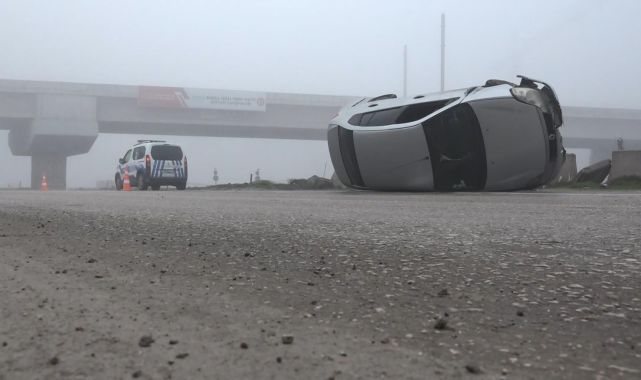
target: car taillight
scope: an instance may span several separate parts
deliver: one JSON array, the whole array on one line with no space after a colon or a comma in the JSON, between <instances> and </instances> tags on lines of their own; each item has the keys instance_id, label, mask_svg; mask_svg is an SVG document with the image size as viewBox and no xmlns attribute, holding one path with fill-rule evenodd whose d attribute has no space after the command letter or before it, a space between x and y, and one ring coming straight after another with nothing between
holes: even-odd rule
<instances>
[{"instance_id":1,"label":"car taillight","mask_svg":"<svg viewBox=\"0 0 641 380\"><path fill-rule=\"evenodd\" d=\"M187 176L188 170L188 163L186 155L183 160L185 176Z\"/></svg>"},{"instance_id":2,"label":"car taillight","mask_svg":"<svg viewBox=\"0 0 641 380\"><path fill-rule=\"evenodd\" d=\"M146 155L145 158L145 172L147 175L147 177L151 176L151 157L150 155Z\"/></svg>"}]
</instances>

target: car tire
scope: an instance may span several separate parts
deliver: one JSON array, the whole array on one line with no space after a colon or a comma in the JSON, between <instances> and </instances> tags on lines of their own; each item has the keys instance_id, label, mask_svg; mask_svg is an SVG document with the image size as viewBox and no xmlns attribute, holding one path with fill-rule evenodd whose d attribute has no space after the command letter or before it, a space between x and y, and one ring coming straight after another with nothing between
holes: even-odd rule
<instances>
[{"instance_id":1,"label":"car tire","mask_svg":"<svg viewBox=\"0 0 641 380\"><path fill-rule=\"evenodd\" d=\"M185 190L186 188L186 183L181 183L177 185L176 184L176 189L179 190Z\"/></svg>"},{"instance_id":2,"label":"car tire","mask_svg":"<svg viewBox=\"0 0 641 380\"><path fill-rule=\"evenodd\" d=\"M149 185L148 184L145 180L144 175L143 175L139 173L136 178L136 180L137 188L141 191L146 191Z\"/></svg>"},{"instance_id":3,"label":"car tire","mask_svg":"<svg viewBox=\"0 0 641 380\"><path fill-rule=\"evenodd\" d=\"M123 184L119 174L116 174L115 179L115 186L117 191L118 191L122 190L123 186Z\"/></svg>"},{"instance_id":4,"label":"car tire","mask_svg":"<svg viewBox=\"0 0 641 380\"><path fill-rule=\"evenodd\" d=\"M154 191L158 191L160 189L160 185L151 185L151 189Z\"/></svg>"}]
</instances>

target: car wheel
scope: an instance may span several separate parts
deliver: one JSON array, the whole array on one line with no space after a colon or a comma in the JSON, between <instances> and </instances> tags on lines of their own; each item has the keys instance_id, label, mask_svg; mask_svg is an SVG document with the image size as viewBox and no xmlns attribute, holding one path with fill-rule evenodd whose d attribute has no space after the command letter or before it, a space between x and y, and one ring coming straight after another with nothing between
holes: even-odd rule
<instances>
[{"instance_id":1,"label":"car wheel","mask_svg":"<svg viewBox=\"0 0 641 380\"><path fill-rule=\"evenodd\" d=\"M123 184L119 174L116 174L115 179L115 186L117 191L122 190L123 186Z\"/></svg>"},{"instance_id":2,"label":"car wheel","mask_svg":"<svg viewBox=\"0 0 641 380\"><path fill-rule=\"evenodd\" d=\"M158 191L160 189L160 185L152 185L151 187L153 191Z\"/></svg>"},{"instance_id":3,"label":"car wheel","mask_svg":"<svg viewBox=\"0 0 641 380\"><path fill-rule=\"evenodd\" d=\"M140 191L146 191L149 185L146 182L143 175L139 173L136 178L137 186Z\"/></svg>"},{"instance_id":4,"label":"car wheel","mask_svg":"<svg viewBox=\"0 0 641 380\"><path fill-rule=\"evenodd\" d=\"M181 183L177 185L176 184L176 189L179 190L185 190L186 188L186 183Z\"/></svg>"}]
</instances>

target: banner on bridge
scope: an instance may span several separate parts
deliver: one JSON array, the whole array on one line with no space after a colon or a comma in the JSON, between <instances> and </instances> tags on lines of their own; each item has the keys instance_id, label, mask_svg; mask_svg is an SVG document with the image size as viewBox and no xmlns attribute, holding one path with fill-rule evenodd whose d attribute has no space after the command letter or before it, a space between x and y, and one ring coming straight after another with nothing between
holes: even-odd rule
<instances>
[{"instance_id":1,"label":"banner on bridge","mask_svg":"<svg viewBox=\"0 0 641 380\"><path fill-rule=\"evenodd\" d=\"M244 111L254 111L263 112L266 110L265 99L265 94L256 92L242 91L197 89L172 87L139 86L138 91L138 105L144 107L175 108L198 109L233 110Z\"/></svg>"}]
</instances>

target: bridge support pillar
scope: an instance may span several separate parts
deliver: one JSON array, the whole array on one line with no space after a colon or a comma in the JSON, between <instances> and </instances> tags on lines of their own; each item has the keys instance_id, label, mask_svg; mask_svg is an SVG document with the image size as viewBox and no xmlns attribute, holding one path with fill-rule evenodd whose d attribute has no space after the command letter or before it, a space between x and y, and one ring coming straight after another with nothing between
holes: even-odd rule
<instances>
[{"instance_id":1,"label":"bridge support pillar","mask_svg":"<svg viewBox=\"0 0 641 380\"><path fill-rule=\"evenodd\" d=\"M67 156L56 154L33 154L31 161L31 189L38 189L41 183L42 177L46 176L49 189L58 190L62 190L66 189L66 170Z\"/></svg>"},{"instance_id":2,"label":"bridge support pillar","mask_svg":"<svg viewBox=\"0 0 641 380\"><path fill-rule=\"evenodd\" d=\"M37 115L26 125L13 127L10 131L9 138L9 145L13 155L32 156L31 188L35 189L39 188L43 174L47 177L49 188L54 189L66 189L66 164L68 156L87 153L93 144L98 135L98 125L96 119L96 99L92 97L52 94L42 94L37 96Z\"/></svg>"}]
</instances>

